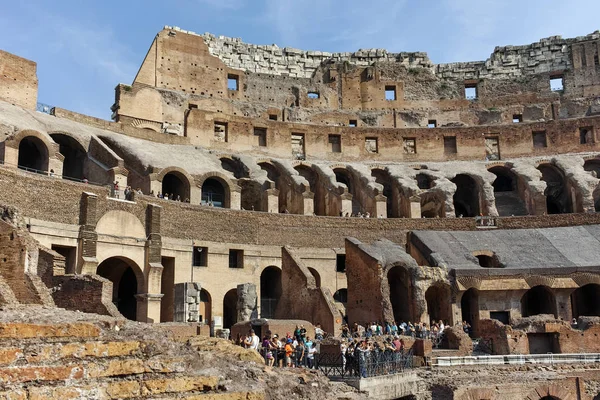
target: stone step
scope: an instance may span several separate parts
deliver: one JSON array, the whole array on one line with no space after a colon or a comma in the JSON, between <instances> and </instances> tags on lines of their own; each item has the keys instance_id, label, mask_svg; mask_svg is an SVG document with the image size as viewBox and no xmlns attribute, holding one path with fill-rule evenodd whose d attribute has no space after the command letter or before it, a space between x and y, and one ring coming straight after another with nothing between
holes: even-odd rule
<instances>
[{"instance_id":1,"label":"stone step","mask_svg":"<svg viewBox=\"0 0 600 400\"><path fill-rule=\"evenodd\" d=\"M79 323L59 324L44 324L22 323L0 323L0 340L5 339L16 339L20 340L38 338L97 338L100 334L100 328L92 323Z\"/></svg>"}]
</instances>

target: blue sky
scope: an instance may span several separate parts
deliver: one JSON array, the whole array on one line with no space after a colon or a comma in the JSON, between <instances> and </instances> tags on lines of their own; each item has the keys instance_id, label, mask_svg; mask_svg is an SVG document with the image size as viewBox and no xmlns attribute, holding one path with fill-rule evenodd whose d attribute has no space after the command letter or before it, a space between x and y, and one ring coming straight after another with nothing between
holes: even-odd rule
<instances>
[{"instance_id":1,"label":"blue sky","mask_svg":"<svg viewBox=\"0 0 600 400\"><path fill-rule=\"evenodd\" d=\"M360 48L385 48L391 51L425 51L435 63L486 59L497 45L527 44L552 35L571 37L587 34L599 29L600 1L592 0L412 0L163 0L60 0L56 1L24 0L3 3L0 15L0 48L38 62L39 101L90 115L108 119L114 98L114 87L119 83L131 83L155 35L165 25L174 25L189 30L243 38L245 42L334 52L356 50Z\"/></svg>"}]
</instances>

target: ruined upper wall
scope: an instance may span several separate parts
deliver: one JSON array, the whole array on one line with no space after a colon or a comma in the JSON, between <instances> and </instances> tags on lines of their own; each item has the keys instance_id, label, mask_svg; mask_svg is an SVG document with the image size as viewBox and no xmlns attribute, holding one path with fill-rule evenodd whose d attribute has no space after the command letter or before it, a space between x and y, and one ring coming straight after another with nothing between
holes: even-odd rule
<instances>
[{"instance_id":1,"label":"ruined upper wall","mask_svg":"<svg viewBox=\"0 0 600 400\"><path fill-rule=\"evenodd\" d=\"M38 82L36 73L37 65L35 62L28 60L4 51L0 50L0 99L13 104L29 109L35 109L37 104Z\"/></svg>"}]
</instances>

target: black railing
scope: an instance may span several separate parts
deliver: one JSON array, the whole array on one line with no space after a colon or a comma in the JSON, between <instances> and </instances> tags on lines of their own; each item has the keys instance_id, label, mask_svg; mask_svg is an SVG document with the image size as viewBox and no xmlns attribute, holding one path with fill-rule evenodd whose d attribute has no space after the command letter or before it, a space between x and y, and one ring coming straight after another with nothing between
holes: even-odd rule
<instances>
[{"instance_id":1,"label":"black railing","mask_svg":"<svg viewBox=\"0 0 600 400\"><path fill-rule=\"evenodd\" d=\"M318 354L315 359L317 368L329 378L366 378L400 373L413 368L413 354L412 350L405 352L399 352L387 350L382 351L376 350L370 351L356 351L352 354Z\"/></svg>"},{"instance_id":2,"label":"black railing","mask_svg":"<svg viewBox=\"0 0 600 400\"><path fill-rule=\"evenodd\" d=\"M36 110L39 112L45 113L50 115L54 115L54 107L43 103L38 102L36 106Z\"/></svg>"}]
</instances>

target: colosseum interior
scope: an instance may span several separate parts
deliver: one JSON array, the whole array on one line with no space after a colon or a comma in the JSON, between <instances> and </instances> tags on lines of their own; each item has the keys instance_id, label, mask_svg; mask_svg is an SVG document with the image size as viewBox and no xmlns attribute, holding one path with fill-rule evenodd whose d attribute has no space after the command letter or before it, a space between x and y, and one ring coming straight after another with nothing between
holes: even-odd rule
<instances>
[{"instance_id":1,"label":"colosseum interior","mask_svg":"<svg viewBox=\"0 0 600 400\"><path fill-rule=\"evenodd\" d=\"M380 48L339 54L248 44L238 39L191 32L167 26L156 35L132 84L118 84L110 122L57 107L38 106L36 63L0 50L0 396L9 399L89 398L240 399L336 398L499 400L511 399L597 400L600 392L600 32L571 39L551 37L529 45L497 47L486 61L433 64L426 53L390 53ZM404 337L412 362L401 373L328 380L326 369L268 367L262 356L222 340L251 328L284 334L302 322L313 332L318 323L327 334L320 351L338 349L346 327L374 322L444 323L447 327L439 344L425 338Z\"/></svg>"}]
</instances>

